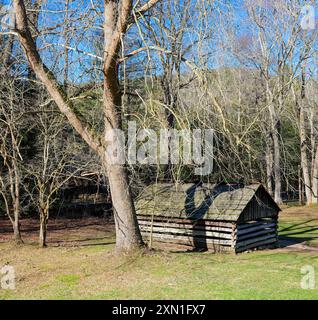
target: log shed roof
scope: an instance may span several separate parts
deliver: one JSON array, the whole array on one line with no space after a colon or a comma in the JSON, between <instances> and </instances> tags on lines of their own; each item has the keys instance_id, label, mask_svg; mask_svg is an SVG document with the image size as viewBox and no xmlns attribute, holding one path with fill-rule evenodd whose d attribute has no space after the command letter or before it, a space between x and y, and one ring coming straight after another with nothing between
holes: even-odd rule
<instances>
[{"instance_id":1,"label":"log shed roof","mask_svg":"<svg viewBox=\"0 0 318 320\"><path fill-rule=\"evenodd\" d=\"M218 184L164 184L160 183L147 186L138 198L136 207L138 215L150 215L175 218L199 220L199 219L225 221L236 222L251 221L259 218L276 217L280 209L272 198L261 184L241 185L243 184L228 184L224 183Z\"/></svg>"}]
</instances>

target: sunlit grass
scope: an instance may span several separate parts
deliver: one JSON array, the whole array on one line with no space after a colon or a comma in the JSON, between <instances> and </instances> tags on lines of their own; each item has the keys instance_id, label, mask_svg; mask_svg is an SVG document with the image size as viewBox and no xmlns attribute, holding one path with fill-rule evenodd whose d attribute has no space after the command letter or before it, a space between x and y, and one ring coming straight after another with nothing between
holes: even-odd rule
<instances>
[{"instance_id":1,"label":"sunlit grass","mask_svg":"<svg viewBox=\"0 0 318 320\"><path fill-rule=\"evenodd\" d=\"M17 247L8 243L0 244L0 266L8 263L16 268L16 291L0 290L0 299L318 299L318 290L305 290L300 288L301 266L310 265L314 267L318 278L318 251L287 250L286 248L239 254L221 254L157 251L117 257L113 253L115 239L107 238L107 244L102 241L90 242L84 246L37 248L34 244ZM295 211L291 215L283 214L280 220L280 234L286 237L305 239L310 244L316 244L318 236L318 221L313 216L316 211L310 211L309 215L295 216Z\"/></svg>"},{"instance_id":2,"label":"sunlit grass","mask_svg":"<svg viewBox=\"0 0 318 320\"><path fill-rule=\"evenodd\" d=\"M6 256L1 255L1 263L8 261L16 268L17 282L15 291L0 290L0 299L292 299L296 298L311 299L318 298L318 290L304 290L300 288L301 275L300 271L301 267L308 264L314 266L318 271L318 258L310 253L271 251L267 251L236 255L232 254L186 253L174 253L160 252L129 257L116 257L110 252L102 250L92 250L88 247L84 248L68 249L62 252L58 249L50 248L43 250L32 247L22 247L18 249L19 258L12 259L8 250L8 245L2 244L0 250L6 249Z\"/></svg>"}]
</instances>

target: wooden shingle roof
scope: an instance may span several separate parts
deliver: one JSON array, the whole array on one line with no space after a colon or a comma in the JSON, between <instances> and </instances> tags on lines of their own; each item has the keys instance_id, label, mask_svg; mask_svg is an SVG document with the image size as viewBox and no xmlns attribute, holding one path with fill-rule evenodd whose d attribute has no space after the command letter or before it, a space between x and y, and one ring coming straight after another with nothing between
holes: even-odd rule
<instances>
[{"instance_id":1,"label":"wooden shingle roof","mask_svg":"<svg viewBox=\"0 0 318 320\"><path fill-rule=\"evenodd\" d=\"M238 185L229 185L224 183L219 185L207 184L200 185L192 184L155 184L148 186L138 198L136 203L137 215L149 215L187 219L202 219L237 222L244 210L252 201L258 201L260 206L268 206L271 212L278 212L280 209L261 184L254 184L246 186ZM262 193L262 198L266 197L266 202L262 202L256 195Z\"/></svg>"}]
</instances>

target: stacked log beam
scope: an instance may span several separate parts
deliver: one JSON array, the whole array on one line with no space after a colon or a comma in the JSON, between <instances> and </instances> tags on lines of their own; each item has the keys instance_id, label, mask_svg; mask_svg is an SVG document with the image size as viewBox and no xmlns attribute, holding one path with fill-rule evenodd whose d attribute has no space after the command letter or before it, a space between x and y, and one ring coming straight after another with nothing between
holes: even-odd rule
<instances>
[{"instance_id":1,"label":"stacked log beam","mask_svg":"<svg viewBox=\"0 0 318 320\"><path fill-rule=\"evenodd\" d=\"M180 244L197 248L203 248L218 251L229 251L240 252L274 244L277 240L277 219L266 219L259 221L254 221L238 225L233 222L206 220L195 220L145 215L138 215L138 219L143 237L148 240L152 239L156 241Z\"/></svg>"},{"instance_id":2,"label":"stacked log beam","mask_svg":"<svg viewBox=\"0 0 318 320\"><path fill-rule=\"evenodd\" d=\"M233 249L233 234L235 227L234 223L208 220L196 220L160 217L154 217L142 215L138 215L138 219L142 234L145 239L149 239L151 238L156 241L180 244L197 248L204 248L216 251Z\"/></svg>"},{"instance_id":3,"label":"stacked log beam","mask_svg":"<svg viewBox=\"0 0 318 320\"><path fill-rule=\"evenodd\" d=\"M241 252L261 247L264 247L272 245L277 242L278 238L277 227L277 219L270 219L268 220L264 220L252 223L237 225L236 232L235 252Z\"/></svg>"}]
</instances>

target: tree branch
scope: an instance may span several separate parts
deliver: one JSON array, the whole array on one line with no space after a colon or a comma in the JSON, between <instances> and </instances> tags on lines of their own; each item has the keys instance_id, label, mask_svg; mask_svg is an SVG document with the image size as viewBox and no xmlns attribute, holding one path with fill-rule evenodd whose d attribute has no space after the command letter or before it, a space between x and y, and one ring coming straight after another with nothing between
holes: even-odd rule
<instances>
[{"instance_id":1,"label":"tree branch","mask_svg":"<svg viewBox=\"0 0 318 320\"><path fill-rule=\"evenodd\" d=\"M42 60L36 47L36 45L32 37L28 24L26 11L24 1L22 0L14 0L13 2L16 15L16 30L14 30L17 34L31 67L37 76L42 82L62 113L66 116L71 125L86 142L90 147L100 154L102 150L99 141L93 137L93 135L89 132L89 128L85 126L77 116L73 110L73 103L68 99L66 94L51 71L46 67Z\"/></svg>"},{"instance_id":2,"label":"tree branch","mask_svg":"<svg viewBox=\"0 0 318 320\"><path fill-rule=\"evenodd\" d=\"M155 50L167 53L167 50L164 49L156 46L145 46L147 47L142 47L134 50L123 57L122 57L119 59L118 60L119 63L121 63L131 57L141 52L148 50Z\"/></svg>"},{"instance_id":3,"label":"tree branch","mask_svg":"<svg viewBox=\"0 0 318 320\"><path fill-rule=\"evenodd\" d=\"M154 6L160 1L162 0L149 0L148 2L143 5L139 8L135 10L137 14L143 14L149 10Z\"/></svg>"}]
</instances>

